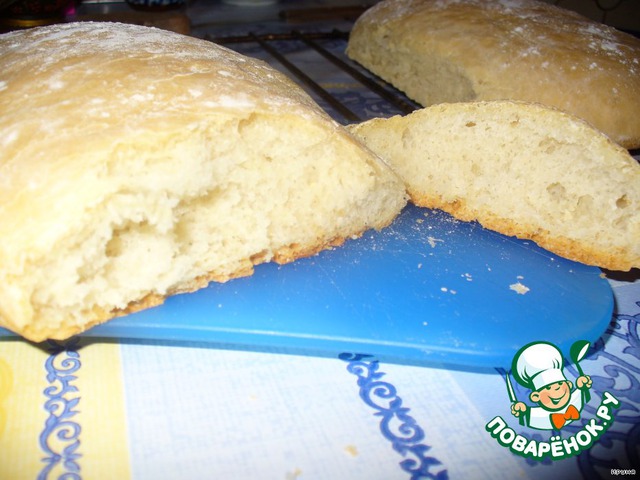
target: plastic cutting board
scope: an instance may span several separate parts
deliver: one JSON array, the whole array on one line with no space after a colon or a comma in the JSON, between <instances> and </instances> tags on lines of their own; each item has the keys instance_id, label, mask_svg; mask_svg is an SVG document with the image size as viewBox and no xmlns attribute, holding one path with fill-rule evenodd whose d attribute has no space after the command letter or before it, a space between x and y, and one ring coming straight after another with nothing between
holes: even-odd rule
<instances>
[{"instance_id":1,"label":"plastic cutting board","mask_svg":"<svg viewBox=\"0 0 640 480\"><path fill-rule=\"evenodd\" d=\"M552 342L568 355L569 348L575 340L596 341L611 322L613 299L611 288L598 269L562 259L527 241L522 241L486 230L476 223L459 222L443 212L408 206L392 225L381 231L369 231L357 240L349 240L342 246L286 265L268 264L258 265L253 276L210 286L198 292L171 297L161 306L116 319L85 332L83 336L98 337L210 342L230 348L275 348L298 353L336 355L344 352L363 353L398 362L471 367L509 367L513 356L520 347L532 341L544 340Z\"/></svg>"}]
</instances>

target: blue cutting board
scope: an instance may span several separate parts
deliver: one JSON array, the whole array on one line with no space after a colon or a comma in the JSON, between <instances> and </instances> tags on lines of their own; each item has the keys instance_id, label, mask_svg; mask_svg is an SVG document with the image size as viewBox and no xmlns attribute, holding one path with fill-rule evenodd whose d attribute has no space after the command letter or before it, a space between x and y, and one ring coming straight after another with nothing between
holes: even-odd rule
<instances>
[{"instance_id":1,"label":"blue cutting board","mask_svg":"<svg viewBox=\"0 0 640 480\"><path fill-rule=\"evenodd\" d=\"M408 205L390 227L380 231L368 231L358 240L349 240L342 246L286 265L264 264L257 267L253 276L233 280L223 284L214 283L198 292L173 296L164 305L110 321L82 334L88 337L122 338L210 342L228 348L275 348L290 352L335 355L343 352L364 353L397 362L469 367L509 367L513 356L520 347L532 341L544 340L552 342L567 354L572 343L577 340L596 341L606 329L612 318L613 296L609 284L598 269L562 259L528 241L522 241L486 230L476 223L460 222L445 213Z\"/></svg>"}]
</instances>

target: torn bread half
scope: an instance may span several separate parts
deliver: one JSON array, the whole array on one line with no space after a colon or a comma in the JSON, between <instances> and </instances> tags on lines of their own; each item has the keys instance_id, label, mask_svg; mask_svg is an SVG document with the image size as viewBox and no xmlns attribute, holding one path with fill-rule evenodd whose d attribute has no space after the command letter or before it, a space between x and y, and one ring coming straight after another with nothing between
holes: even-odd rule
<instances>
[{"instance_id":1,"label":"torn bread half","mask_svg":"<svg viewBox=\"0 0 640 480\"><path fill-rule=\"evenodd\" d=\"M64 339L113 317L161 303L166 296L252 273L254 264L274 260L282 263L315 253L371 228L381 228L390 223L406 203L405 185L388 167L322 111L297 85L268 65L206 41L148 27L110 23L71 23L13 32L0 37L0 325L34 341Z\"/></svg>"},{"instance_id":2,"label":"torn bread half","mask_svg":"<svg viewBox=\"0 0 640 480\"><path fill-rule=\"evenodd\" d=\"M612 270L626 270L640 266L640 165L629 153L584 121L555 109L540 105L506 101L441 104L418 110L406 116L372 120L350 127L351 132L389 163L404 180L412 200L417 205L445 210L463 221L477 220L488 229L534 241L544 248L566 258Z\"/></svg>"}]
</instances>

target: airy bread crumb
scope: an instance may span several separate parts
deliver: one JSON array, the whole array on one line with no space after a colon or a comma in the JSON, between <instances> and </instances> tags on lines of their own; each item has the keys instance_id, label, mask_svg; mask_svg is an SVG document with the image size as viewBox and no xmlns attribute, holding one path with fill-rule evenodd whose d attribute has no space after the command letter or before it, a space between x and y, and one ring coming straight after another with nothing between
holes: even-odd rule
<instances>
[{"instance_id":1,"label":"airy bread crumb","mask_svg":"<svg viewBox=\"0 0 640 480\"><path fill-rule=\"evenodd\" d=\"M405 182L413 202L422 206L442 209L463 220L477 220L485 227L505 234L533 240L543 247L563 257L613 270L628 270L640 264L640 164L625 150L585 122L572 116L546 106L517 102L498 101L442 104L419 110L405 116L373 120L349 127L351 131L375 152L388 161Z\"/></svg>"}]
</instances>

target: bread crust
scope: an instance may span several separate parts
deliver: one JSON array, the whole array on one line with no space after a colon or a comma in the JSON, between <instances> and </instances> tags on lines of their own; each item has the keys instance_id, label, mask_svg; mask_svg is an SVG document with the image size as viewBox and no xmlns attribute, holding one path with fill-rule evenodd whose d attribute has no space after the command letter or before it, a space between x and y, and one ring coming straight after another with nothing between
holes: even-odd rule
<instances>
[{"instance_id":1,"label":"bread crust","mask_svg":"<svg viewBox=\"0 0 640 480\"><path fill-rule=\"evenodd\" d=\"M497 100L515 100L550 105L575 115L587 121L627 149L640 148L640 118L637 114L640 108L640 39L588 19L576 13L538 1L526 0L386 0L375 5L359 18L351 34L346 54L424 106L440 103Z\"/></svg>"},{"instance_id":2,"label":"bread crust","mask_svg":"<svg viewBox=\"0 0 640 480\"><path fill-rule=\"evenodd\" d=\"M253 257L236 270L232 272L212 272L198 277L174 290L169 291L164 295L153 293L148 294L139 300L133 301L124 308L107 311L96 308L81 326L76 324L62 326L48 334L47 338L53 340L64 340L110 320L162 305L171 296L180 294L191 293L206 287L212 282L223 283L235 279L253 275L254 271L253 267L271 260L267 255ZM275 253L272 260L280 264L285 264L293 262L298 259L315 255L326 249L340 246L348 239L343 237L337 237L324 244L302 247L298 245L291 245L283 248ZM42 335L40 331L27 327L22 333L26 338L39 339ZM351 235L349 239L359 238L365 231ZM383 228L387 225L380 224L376 228Z\"/></svg>"},{"instance_id":3,"label":"bread crust","mask_svg":"<svg viewBox=\"0 0 640 480\"><path fill-rule=\"evenodd\" d=\"M609 270L628 271L637 267L639 261L629 260L629 253L626 249L613 247L606 249L598 248L588 241L580 241L555 234L551 230L540 228L539 225L516 222L511 219L494 215L486 211L480 211L476 208L471 207L463 200L458 200L454 202L445 202L439 197L425 195L420 192L410 191L411 201L417 206L442 210L463 221L476 221L485 228L509 236L525 240L531 240L541 247L562 257L588 265L601 266Z\"/></svg>"}]
</instances>

